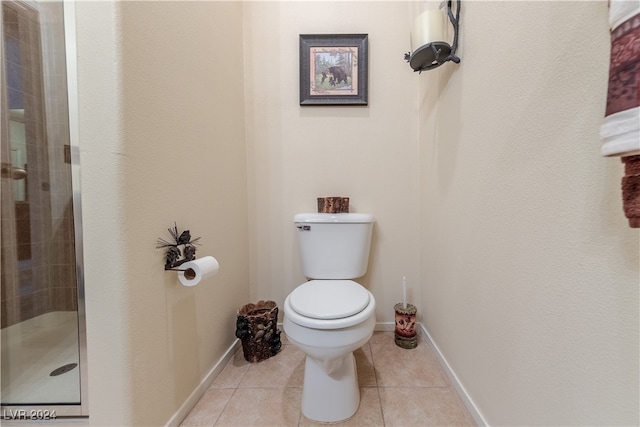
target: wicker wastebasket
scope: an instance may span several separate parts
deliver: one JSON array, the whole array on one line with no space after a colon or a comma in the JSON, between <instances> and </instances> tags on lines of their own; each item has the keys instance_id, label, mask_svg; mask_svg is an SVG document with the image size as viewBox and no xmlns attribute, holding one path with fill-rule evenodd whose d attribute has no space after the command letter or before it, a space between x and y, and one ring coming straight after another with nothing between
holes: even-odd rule
<instances>
[{"instance_id":1,"label":"wicker wastebasket","mask_svg":"<svg viewBox=\"0 0 640 427\"><path fill-rule=\"evenodd\" d=\"M269 358L277 354L281 348L280 332L277 328L278 308L276 302L267 300L269 301L260 301L256 304L250 303L243 306L238 310L236 325L236 335L241 341L245 360L252 363L258 362Z\"/></svg>"}]
</instances>

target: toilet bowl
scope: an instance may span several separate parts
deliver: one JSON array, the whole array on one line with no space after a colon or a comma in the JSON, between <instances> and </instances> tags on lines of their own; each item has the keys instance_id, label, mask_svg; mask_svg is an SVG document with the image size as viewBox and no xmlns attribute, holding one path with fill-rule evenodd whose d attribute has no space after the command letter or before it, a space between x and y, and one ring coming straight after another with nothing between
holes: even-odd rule
<instances>
[{"instance_id":1,"label":"toilet bowl","mask_svg":"<svg viewBox=\"0 0 640 427\"><path fill-rule=\"evenodd\" d=\"M302 414L311 420L323 422L338 422L353 416L357 411L360 399L355 358L352 352L367 342L372 336L375 324L375 298L369 291L351 279L360 277L366 274L374 220L372 215L359 213L304 213L295 215L301 265L304 275L310 280L297 286L287 297L284 305L283 328L288 340L306 353L302 401Z\"/></svg>"},{"instance_id":2,"label":"toilet bowl","mask_svg":"<svg viewBox=\"0 0 640 427\"><path fill-rule=\"evenodd\" d=\"M284 309L283 328L289 341L306 353L302 406L302 414L311 420L323 422L337 422L353 416L358 408L360 399L356 365L353 353L371 338L375 325L375 299L370 292L357 283L350 280L312 280L297 287L285 300Z\"/></svg>"}]
</instances>

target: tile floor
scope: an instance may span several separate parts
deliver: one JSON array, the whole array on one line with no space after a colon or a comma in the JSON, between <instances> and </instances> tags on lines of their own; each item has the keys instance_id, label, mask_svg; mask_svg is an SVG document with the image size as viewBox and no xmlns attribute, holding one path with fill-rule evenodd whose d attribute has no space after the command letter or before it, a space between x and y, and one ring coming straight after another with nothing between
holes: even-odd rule
<instances>
[{"instance_id":1,"label":"tile floor","mask_svg":"<svg viewBox=\"0 0 640 427\"><path fill-rule=\"evenodd\" d=\"M336 424L342 426L475 426L474 420L468 412L426 343L420 340L417 348L408 350L394 345L394 332L375 332L370 341L355 352L361 395L360 407L352 418ZM280 353L269 359L253 364L245 361L240 348L184 420L181 426L276 426L280 427L326 425L308 420L300 412L304 366L304 353L287 341L283 334L283 347Z\"/></svg>"}]
</instances>

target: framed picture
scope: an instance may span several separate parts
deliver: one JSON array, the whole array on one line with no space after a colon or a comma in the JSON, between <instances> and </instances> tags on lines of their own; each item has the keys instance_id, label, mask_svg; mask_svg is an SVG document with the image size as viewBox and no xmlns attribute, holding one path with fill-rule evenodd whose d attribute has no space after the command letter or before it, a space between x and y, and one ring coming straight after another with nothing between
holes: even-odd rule
<instances>
[{"instance_id":1,"label":"framed picture","mask_svg":"<svg viewBox=\"0 0 640 427\"><path fill-rule=\"evenodd\" d=\"M300 105L368 105L368 34L346 34L312 35L300 34Z\"/></svg>"}]
</instances>

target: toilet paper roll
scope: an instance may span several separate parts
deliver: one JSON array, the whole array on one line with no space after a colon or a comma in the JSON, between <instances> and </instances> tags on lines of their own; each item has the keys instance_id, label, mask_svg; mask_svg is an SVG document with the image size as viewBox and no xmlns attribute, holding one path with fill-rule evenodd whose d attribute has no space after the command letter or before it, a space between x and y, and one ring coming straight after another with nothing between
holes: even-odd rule
<instances>
[{"instance_id":1,"label":"toilet paper roll","mask_svg":"<svg viewBox=\"0 0 640 427\"><path fill-rule=\"evenodd\" d=\"M414 52L426 44L438 41L442 42L446 41L444 32L445 26L445 17L444 13L437 9L431 9L424 12L417 17L414 22L414 27L411 36L412 52Z\"/></svg>"},{"instance_id":2,"label":"toilet paper roll","mask_svg":"<svg viewBox=\"0 0 640 427\"><path fill-rule=\"evenodd\" d=\"M181 271L178 272L178 277L183 286L193 286L198 284L202 280L213 276L217 274L219 270L219 263L213 256L207 256L195 260L186 262L179 267Z\"/></svg>"}]
</instances>

